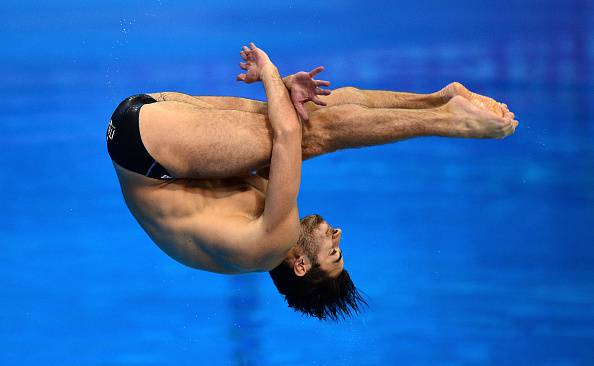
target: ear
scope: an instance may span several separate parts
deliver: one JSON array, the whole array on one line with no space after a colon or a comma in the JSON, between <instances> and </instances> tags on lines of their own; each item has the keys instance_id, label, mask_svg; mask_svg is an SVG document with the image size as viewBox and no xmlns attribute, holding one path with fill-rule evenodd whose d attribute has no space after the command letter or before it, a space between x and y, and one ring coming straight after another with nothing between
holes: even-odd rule
<instances>
[{"instance_id":1,"label":"ear","mask_svg":"<svg viewBox=\"0 0 594 366\"><path fill-rule=\"evenodd\" d=\"M311 263L307 257L303 255L302 255L297 258L296 259L293 264L293 269L295 274L300 277L304 276L309 270L312 266L311 267Z\"/></svg>"}]
</instances>

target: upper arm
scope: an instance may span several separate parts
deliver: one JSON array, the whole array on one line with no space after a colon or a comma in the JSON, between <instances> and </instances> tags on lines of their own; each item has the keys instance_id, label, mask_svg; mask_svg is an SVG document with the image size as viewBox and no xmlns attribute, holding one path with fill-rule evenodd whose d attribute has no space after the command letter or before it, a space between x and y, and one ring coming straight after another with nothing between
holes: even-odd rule
<instances>
[{"instance_id":1,"label":"upper arm","mask_svg":"<svg viewBox=\"0 0 594 366\"><path fill-rule=\"evenodd\" d=\"M211 218L208 223L200 228L200 241L204 246L205 251L211 256L241 271L267 270L270 265L285 257L287 251L297 242L299 231L299 223L297 212L289 215L285 221L277 225L274 231L267 233L262 227L263 223L262 218L252 220L242 216L222 217Z\"/></svg>"},{"instance_id":2,"label":"upper arm","mask_svg":"<svg viewBox=\"0 0 594 366\"><path fill-rule=\"evenodd\" d=\"M276 135L273 145L267 190L266 192L265 207L262 216L265 231L270 232L276 227L287 220L298 216L297 209L297 198L299 190L301 174L301 130L296 130Z\"/></svg>"}]
</instances>

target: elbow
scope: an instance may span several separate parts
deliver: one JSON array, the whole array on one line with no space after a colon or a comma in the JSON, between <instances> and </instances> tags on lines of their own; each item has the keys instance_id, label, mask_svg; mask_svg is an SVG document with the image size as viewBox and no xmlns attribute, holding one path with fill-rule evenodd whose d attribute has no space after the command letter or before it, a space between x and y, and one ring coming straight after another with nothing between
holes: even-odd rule
<instances>
[{"instance_id":1,"label":"elbow","mask_svg":"<svg viewBox=\"0 0 594 366\"><path fill-rule=\"evenodd\" d=\"M296 230L298 231L300 224L297 207L296 199L293 203L293 207L285 210L278 211L273 215L267 214L266 211L262 217L261 224L262 224L261 229L266 235L275 235L279 233L285 233L288 231L294 232Z\"/></svg>"},{"instance_id":2,"label":"elbow","mask_svg":"<svg viewBox=\"0 0 594 366\"><path fill-rule=\"evenodd\" d=\"M276 231L277 231L279 225L277 221L278 220L267 220L264 224L263 229L264 233L268 236L272 234Z\"/></svg>"},{"instance_id":3,"label":"elbow","mask_svg":"<svg viewBox=\"0 0 594 366\"><path fill-rule=\"evenodd\" d=\"M275 217L264 217L264 220L262 222L262 230L265 236L268 237L274 235L283 229L284 224L286 220L286 217L281 217L277 216Z\"/></svg>"}]
</instances>

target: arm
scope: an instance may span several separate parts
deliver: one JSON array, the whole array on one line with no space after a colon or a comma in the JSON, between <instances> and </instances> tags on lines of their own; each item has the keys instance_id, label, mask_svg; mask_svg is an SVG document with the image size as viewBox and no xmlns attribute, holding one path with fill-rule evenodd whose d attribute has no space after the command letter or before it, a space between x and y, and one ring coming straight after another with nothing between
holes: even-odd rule
<instances>
[{"instance_id":1,"label":"arm","mask_svg":"<svg viewBox=\"0 0 594 366\"><path fill-rule=\"evenodd\" d=\"M249 83L262 80L268 100L268 115L273 134L273 142L269 178L263 214L260 219L265 233L269 234L281 225L294 219L298 221L297 207L296 203L300 182L302 153L301 152L301 126L285 85L276 68L264 52L251 43L250 48L244 47L240 54L247 63L240 63L240 67L248 72L238 75L236 79Z\"/></svg>"},{"instance_id":2,"label":"arm","mask_svg":"<svg viewBox=\"0 0 594 366\"><path fill-rule=\"evenodd\" d=\"M268 186L266 195L265 206L262 219L266 232L270 232L289 217L293 213L297 214L297 196L299 191L301 172L302 151L301 146L301 127L296 113L285 86L276 68L272 63L263 69L262 78L268 101L268 113L273 132L273 144Z\"/></svg>"}]
</instances>

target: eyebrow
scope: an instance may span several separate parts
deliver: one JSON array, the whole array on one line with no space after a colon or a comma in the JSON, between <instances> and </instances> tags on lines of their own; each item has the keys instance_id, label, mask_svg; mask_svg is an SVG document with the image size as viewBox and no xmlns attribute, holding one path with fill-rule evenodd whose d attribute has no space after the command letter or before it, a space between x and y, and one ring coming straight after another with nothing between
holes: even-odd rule
<instances>
[{"instance_id":1,"label":"eyebrow","mask_svg":"<svg viewBox=\"0 0 594 366\"><path fill-rule=\"evenodd\" d=\"M341 260L342 256L342 250L340 250L340 254L337 260L333 261L333 263L337 263Z\"/></svg>"}]
</instances>

